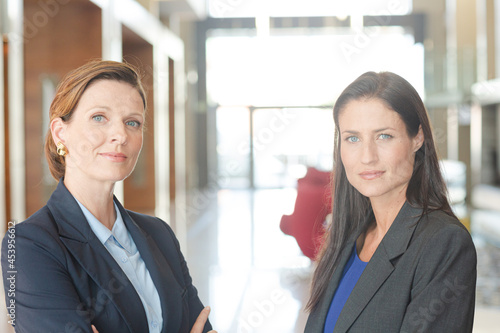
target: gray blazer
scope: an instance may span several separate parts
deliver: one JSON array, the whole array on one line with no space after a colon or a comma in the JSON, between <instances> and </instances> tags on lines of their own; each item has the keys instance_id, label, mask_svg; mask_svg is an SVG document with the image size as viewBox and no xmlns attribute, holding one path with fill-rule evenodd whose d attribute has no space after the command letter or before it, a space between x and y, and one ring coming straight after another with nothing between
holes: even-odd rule
<instances>
[{"instance_id":1,"label":"gray blazer","mask_svg":"<svg viewBox=\"0 0 500 333\"><path fill-rule=\"evenodd\" d=\"M392 225L369 262L347 301L337 321L334 333L347 332L454 332L472 332L475 301L476 271L476 252L470 235L466 228L457 220L440 211L431 212L418 221L422 210L405 203ZM305 333L317 333L322 332L331 301L339 283L343 269L350 255L357 234L349 240L341 255L339 265L332 277L325 295L315 310L310 313L305 329Z\"/></svg>"}]
</instances>

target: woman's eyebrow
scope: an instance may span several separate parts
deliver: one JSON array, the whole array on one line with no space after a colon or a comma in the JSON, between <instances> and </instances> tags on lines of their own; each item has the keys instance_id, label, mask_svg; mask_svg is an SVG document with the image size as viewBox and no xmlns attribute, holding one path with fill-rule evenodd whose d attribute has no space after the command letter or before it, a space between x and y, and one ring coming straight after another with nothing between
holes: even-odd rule
<instances>
[{"instance_id":1,"label":"woman's eyebrow","mask_svg":"<svg viewBox=\"0 0 500 333\"><path fill-rule=\"evenodd\" d=\"M388 130L395 130L394 128L390 127L383 127L385 128L381 128L374 131L375 132L380 132Z\"/></svg>"},{"instance_id":2,"label":"woman's eyebrow","mask_svg":"<svg viewBox=\"0 0 500 333\"><path fill-rule=\"evenodd\" d=\"M350 130L345 130L341 132L342 134L346 133L351 134L356 134L360 133L358 131Z\"/></svg>"},{"instance_id":3,"label":"woman's eyebrow","mask_svg":"<svg viewBox=\"0 0 500 333\"><path fill-rule=\"evenodd\" d=\"M390 127L383 127L385 128L376 129L371 132L375 133L382 132L388 130L395 130L394 128ZM351 134L358 134L361 132L354 130L345 130L341 132L342 134L346 133Z\"/></svg>"},{"instance_id":4,"label":"woman's eyebrow","mask_svg":"<svg viewBox=\"0 0 500 333\"><path fill-rule=\"evenodd\" d=\"M105 110L110 110L110 108L106 106L96 105L94 106L92 106L88 108L86 112L90 112L96 109Z\"/></svg>"}]
</instances>

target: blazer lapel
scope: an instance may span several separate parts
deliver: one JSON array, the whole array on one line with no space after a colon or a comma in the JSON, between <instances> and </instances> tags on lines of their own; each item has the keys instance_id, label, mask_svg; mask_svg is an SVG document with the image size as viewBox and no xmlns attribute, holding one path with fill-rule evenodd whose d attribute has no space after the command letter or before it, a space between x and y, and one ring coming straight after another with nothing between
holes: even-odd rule
<instances>
[{"instance_id":1,"label":"blazer lapel","mask_svg":"<svg viewBox=\"0 0 500 333\"><path fill-rule=\"evenodd\" d=\"M324 331L324 326L326 319L333 297L338 286L343 272L343 269L349 259L354 242L357 236L353 236L346 242L346 246L341 254L340 261L330 280L328 287L322 300L317 309L310 314L307 324L305 332L312 333L319 333Z\"/></svg>"},{"instance_id":2,"label":"blazer lapel","mask_svg":"<svg viewBox=\"0 0 500 333\"><path fill-rule=\"evenodd\" d=\"M368 264L353 290L342 310L334 330L334 333L346 332L356 319L380 287L390 275L394 269L393 260L402 255L406 250L415 229L422 210L414 208L407 201L401 209L399 213Z\"/></svg>"},{"instance_id":3,"label":"blazer lapel","mask_svg":"<svg viewBox=\"0 0 500 333\"><path fill-rule=\"evenodd\" d=\"M59 228L60 239L88 274L116 307L132 333L148 332L147 318L141 301L135 289L117 263L94 234L76 201L66 188L61 180L47 204Z\"/></svg>"},{"instance_id":4,"label":"blazer lapel","mask_svg":"<svg viewBox=\"0 0 500 333\"><path fill-rule=\"evenodd\" d=\"M345 304L339 317L333 333L346 332L348 329L359 315L369 301L391 273L394 268L390 261L385 253L379 253L378 256L374 255L365 269ZM378 248L376 252L382 252Z\"/></svg>"},{"instance_id":5,"label":"blazer lapel","mask_svg":"<svg viewBox=\"0 0 500 333\"><path fill-rule=\"evenodd\" d=\"M175 332L179 331L181 323L178 318L182 318L182 294L183 290L175 278L174 274L168 262L156 243L149 234L146 233L130 216L119 202L115 199L124 221L134 241L149 272L160 297L162 309L163 325L162 332Z\"/></svg>"}]
</instances>

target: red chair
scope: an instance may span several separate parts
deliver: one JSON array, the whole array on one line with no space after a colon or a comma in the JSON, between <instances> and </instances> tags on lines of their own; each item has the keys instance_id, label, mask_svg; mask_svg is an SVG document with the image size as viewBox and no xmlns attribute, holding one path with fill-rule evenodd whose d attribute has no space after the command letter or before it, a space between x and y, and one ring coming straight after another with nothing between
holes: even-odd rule
<instances>
[{"instance_id":1,"label":"red chair","mask_svg":"<svg viewBox=\"0 0 500 333\"><path fill-rule=\"evenodd\" d=\"M280 229L286 234L295 237L298 244L304 255L314 261L322 244L324 231L324 222L327 216L331 211L331 186L330 182L331 176L331 172L320 171L314 168L310 167L304 177L298 180L297 185L297 196L295 204L294 211L291 215L283 215L280 224Z\"/></svg>"}]
</instances>

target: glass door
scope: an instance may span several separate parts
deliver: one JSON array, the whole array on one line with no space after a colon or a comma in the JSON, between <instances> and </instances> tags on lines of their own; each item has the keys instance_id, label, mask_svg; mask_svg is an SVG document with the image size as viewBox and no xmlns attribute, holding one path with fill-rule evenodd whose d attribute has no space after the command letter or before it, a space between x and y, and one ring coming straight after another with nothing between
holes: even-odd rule
<instances>
[{"instance_id":1,"label":"glass door","mask_svg":"<svg viewBox=\"0 0 500 333\"><path fill-rule=\"evenodd\" d=\"M332 170L334 133L334 125L331 107L286 107L284 108L259 108L253 109L252 116L253 124L252 128L253 148L253 182L255 188L276 188L295 187L297 179L304 176L309 166L325 171Z\"/></svg>"},{"instance_id":2,"label":"glass door","mask_svg":"<svg viewBox=\"0 0 500 333\"><path fill-rule=\"evenodd\" d=\"M297 179L304 176L309 166L326 171L332 169L334 126L331 107L220 107L217 110L217 144L219 179L219 185L223 188L273 188L294 187Z\"/></svg>"}]
</instances>

